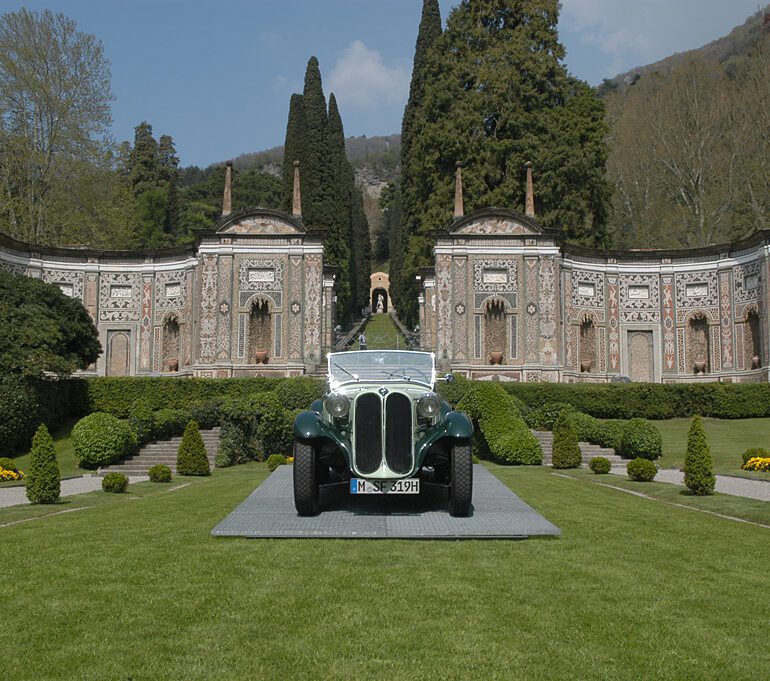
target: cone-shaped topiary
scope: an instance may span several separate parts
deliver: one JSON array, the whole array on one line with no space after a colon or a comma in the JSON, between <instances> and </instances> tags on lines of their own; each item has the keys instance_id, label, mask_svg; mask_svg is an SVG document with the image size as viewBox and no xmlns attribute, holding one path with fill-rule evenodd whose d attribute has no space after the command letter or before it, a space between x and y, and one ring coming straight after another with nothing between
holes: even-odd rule
<instances>
[{"instance_id":1,"label":"cone-shaped topiary","mask_svg":"<svg viewBox=\"0 0 770 681\"><path fill-rule=\"evenodd\" d=\"M26 486L26 494L29 501L34 504L46 504L55 503L60 498L60 473L52 438L46 426L42 423L38 428L33 438Z\"/></svg>"},{"instance_id":2,"label":"cone-shaped topiary","mask_svg":"<svg viewBox=\"0 0 770 681\"><path fill-rule=\"evenodd\" d=\"M200 476L210 475L209 464L203 440L200 434L198 423L195 421L189 421L186 427L179 448L177 458L177 473L181 475Z\"/></svg>"},{"instance_id":3,"label":"cone-shaped topiary","mask_svg":"<svg viewBox=\"0 0 770 681\"><path fill-rule=\"evenodd\" d=\"M582 459L576 431L574 426L570 418L569 412L565 410L561 412L554 423L553 434L553 440L552 463L553 467L559 469L576 468L580 466Z\"/></svg>"},{"instance_id":4,"label":"cone-shaped topiary","mask_svg":"<svg viewBox=\"0 0 770 681\"><path fill-rule=\"evenodd\" d=\"M695 415L693 419L688 434L687 452L685 456L684 477L684 483L694 494L702 496L712 494L715 486L715 475L713 469L713 463L706 436L700 416Z\"/></svg>"}]
</instances>

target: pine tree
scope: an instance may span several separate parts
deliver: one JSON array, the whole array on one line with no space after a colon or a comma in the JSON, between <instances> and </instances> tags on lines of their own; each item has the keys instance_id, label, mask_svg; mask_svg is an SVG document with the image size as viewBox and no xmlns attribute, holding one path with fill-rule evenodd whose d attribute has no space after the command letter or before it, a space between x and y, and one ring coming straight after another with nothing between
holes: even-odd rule
<instances>
[{"instance_id":1,"label":"pine tree","mask_svg":"<svg viewBox=\"0 0 770 681\"><path fill-rule=\"evenodd\" d=\"M409 238L415 232L421 208L417 188L414 183L412 144L419 121L428 72L428 53L442 33L441 19L438 0L423 0L422 14L416 42L409 96L402 120L401 141L401 180L399 191L403 196L400 222L392 224L389 240L391 292L397 309L402 319L414 323L417 316L417 291L415 287L414 268L406 272L405 261Z\"/></svg>"},{"instance_id":2,"label":"pine tree","mask_svg":"<svg viewBox=\"0 0 770 681\"><path fill-rule=\"evenodd\" d=\"M580 466L582 459L577 433L568 411L564 410L559 414L554 425L553 432L553 438L552 461L553 468L559 469L576 468Z\"/></svg>"},{"instance_id":3,"label":"pine tree","mask_svg":"<svg viewBox=\"0 0 770 681\"><path fill-rule=\"evenodd\" d=\"M137 196L147 190L157 188L159 179L158 145L153 135L152 126L145 121L135 127L134 145L129 155L129 179L134 195Z\"/></svg>"},{"instance_id":4,"label":"pine tree","mask_svg":"<svg viewBox=\"0 0 770 681\"><path fill-rule=\"evenodd\" d=\"M179 160L172 137L168 135L162 135L158 141L158 174L159 184L167 193L167 214L163 230L168 234L177 235L179 230L180 216L180 203L178 190Z\"/></svg>"},{"instance_id":5,"label":"pine tree","mask_svg":"<svg viewBox=\"0 0 770 681\"><path fill-rule=\"evenodd\" d=\"M684 474L684 484L696 495L703 496L713 494L715 483L715 475L713 469L713 463L706 436L700 416L693 417L688 434L687 451L685 457Z\"/></svg>"},{"instance_id":6,"label":"pine tree","mask_svg":"<svg viewBox=\"0 0 770 681\"><path fill-rule=\"evenodd\" d=\"M524 211L525 161L533 161L536 178L536 209L541 225L558 230L563 237L588 245L604 245L609 186L605 176L606 154L603 104L586 84L570 76L562 63L564 49L557 38L558 0L464 0L450 13L445 30L427 53L422 97L409 138L403 168L404 239L408 241L397 288L407 320L416 319L416 293L412 283L419 267L432 264L430 230L446 228L452 218L455 161L463 161L466 211L485 206L505 206Z\"/></svg>"},{"instance_id":7,"label":"pine tree","mask_svg":"<svg viewBox=\"0 0 770 681\"><path fill-rule=\"evenodd\" d=\"M55 503L60 498L60 476L58 464L52 438L46 426L41 424L33 437L29 468L27 473L26 494L29 501L34 504L48 504Z\"/></svg>"},{"instance_id":8,"label":"pine tree","mask_svg":"<svg viewBox=\"0 0 770 681\"><path fill-rule=\"evenodd\" d=\"M205 476L210 474L210 468L204 443L199 430L199 424L195 421L190 421L186 427L179 448L177 458L177 473L181 475L198 476Z\"/></svg>"}]
</instances>

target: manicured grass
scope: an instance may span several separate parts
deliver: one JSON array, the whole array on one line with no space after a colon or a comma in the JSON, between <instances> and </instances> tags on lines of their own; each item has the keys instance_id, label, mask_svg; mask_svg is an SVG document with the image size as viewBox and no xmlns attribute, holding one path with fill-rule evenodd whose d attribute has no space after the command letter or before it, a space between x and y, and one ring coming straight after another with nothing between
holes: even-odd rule
<instances>
[{"instance_id":1,"label":"manicured grass","mask_svg":"<svg viewBox=\"0 0 770 681\"><path fill-rule=\"evenodd\" d=\"M183 490L147 483L130 487L127 495L88 494L68 505L94 507L0 528L0 571L4 578L3 628L12 638L0 675L10 679L401 679L765 679L770 661L770 649L761 643L761 630L770 617L765 568L770 560L770 529L726 520L630 495L598 484L589 473L558 475L547 469L490 467L506 484L563 530L560 539L518 541L253 540L212 538L209 533L267 474L263 463L216 471L208 479L186 479ZM41 509L0 509L0 522L37 512Z\"/></svg>"},{"instance_id":2,"label":"manicured grass","mask_svg":"<svg viewBox=\"0 0 770 681\"><path fill-rule=\"evenodd\" d=\"M741 471L741 456L745 450L751 447L762 447L770 450L770 418L759 418L732 420L704 418L703 422L715 467L717 473L748 477L754 479L770 480L770 473ZM653 422L660 430L663 440L663 455L658 462L659 467L683 469L690 419L673 419Z\"/></svg>"},{"instance_id":3,"label":"manicured grass","mask_svg":"<svg viewBox=\"0 0 770 681\"><path fill-rule=\"evenodd\" d=\"M400 332L388 314L374 314L370 318L365 327L365 334L367 338L367 349L407 349L408 345Z\"/></svg>"},{"instance_id":4,"label":"manicured grass","mask_svg":"<svg viewBox=\"0 0 770 681\"><path fill-rule=\"evenodd\" d=\"M380 272L389 273L389 261L386 261L378 263L372 265L372 273Z\"/></svg>"},{"instance_id":5,"label":"manicured grass","mask_svg":"<svg viewBox=\"0 0 770 681\"><path fill-rule=\"evenodd\" d=\"M72 419L64 424L52 434L61 476L62 478L80 476L89 472L84 469L79 468L72 444L70 434L73 427L78 419ZM30 454L28 453L13 458L18 469L26 473L29 467ZM0 483L0 487L24 485L24 481L19 481Z\"/></svg>"}]
</instances>

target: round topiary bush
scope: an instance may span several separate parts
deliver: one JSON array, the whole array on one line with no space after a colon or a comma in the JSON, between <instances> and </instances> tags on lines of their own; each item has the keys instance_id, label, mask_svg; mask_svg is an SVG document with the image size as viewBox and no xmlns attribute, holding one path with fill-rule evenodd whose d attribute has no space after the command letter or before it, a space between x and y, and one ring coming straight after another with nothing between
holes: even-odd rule
<instances>
[{"instance_id":1,"label":"round topiary bush","mask_svg":"<svg viewBox=\"0 0 770 681\"><path fill-rule=\"evenodd\" d=\"M745 451L742 456L742 465L744 465L752 458L765 458L770 457L770 453L767 449L754 447L756 448L750 448ZM2 464L2 460L0 460L0 467L5 467Z\"/></svg>"},{"instance_id":2,"label":"round topiary bush","mask_svg":"<svg viewBox=\"0 0 770 681\"><path fill-rule=\"evenodd\" d=\"M177 458L177 471L179 475L194 476L205 476L210 474L210 468L204 443L200 433L198 423L190 420L185 429L179 448Z\"/></svg>"},{"instance_id":3,"label":"round topiary bush","mask_svg":"<svg viewBox=\"0 0 770 681\"><path fill-rule=\"evenodd\" d=\"M55 503L60 498L60 473L52 438L46 426L41 424L33 437L29 466L27 474L26 495L31 504L46 504Z\"/></svg>"},{"instance_id":4,"label":"round topiary bush","mask_svg":"<svg viewBox=\"0 0 770 681\"><path fill-rule=\"evenodd\" d=\"M715 486L715 475L713 469L713 462L700 416L694 416L688 434L688 441L684 469L684 482L686 487L696 495L703 496L712 494Z\"/></svg>"},{"instance_id":5,"label":"round topiary bush","mask_svg":"<svg viewBox=\"0 0 770 681\"><path fill-rule=\"evenodd\" d=\"M151 482L163 483L170 482L172 478L171 468L163 464L157 464L150 467L148 471L149 478Z\"/></svg>"},{"instance_id":6,"label":"round topiary bush","mask_svg":"<svg viewBox=\"0 0 770 681\"><path fill-rule=\"evenodd\" d=\"M633 418L624 425L620 448L620 454L625 458L643 458L654 461L662 455L662 436L656 427L645 419Z\"/></svg>"},{"instance_id":7,"label":"round topiary bush","mask_svg":"<svg viewBox=\"0 0 770 681\"><path fill-rule=\"evenodd\" d=\"M267 467L271 472L275 470L278 466L286 464L287 460L285 456L280 454L273 454L268 457L267 462Z\"/></svg>"},{"instance_id":8,"label":"round topiary bush","mask_svg":"<svg viewBox=\"0 0 770 681\"><path fill-rule=\"evenodd\" d=\"M126 491L129 482L127 476L119 472L110 472L102 480L102 490L109 493L122 493Z\"/></svg>"},{"instance_id":9,"label":"round topiary bush","mask_svg":"<svg viewBox=\"0 0 770 681\"><path fill-rule=\"evenodd\" d=\"M589 463L589 468L596 474L608 474L611 469L611 463L607 458L603 457L593 457Z\"/></svg>"},{"instance_id":10,"label":"round topiary bush","mask_svg":"<svg viewBox=\"0 0 770 681\"><path fill-rule=\"evenodd\" d=\"M557 418L554 424L553 431L553 441L552 462L553 468L561 469L576 468L580 466L582 458L577 437L577 433L571 420L569 411L562 411Z\"/></svg>"},{"instance_id":11,"label":"round topiary bush","mask_svg":"<svg viewBox=\"0 0 770 681\"><path fill-rule=\"evenodd\" d=\"M17 469L15 462L11 458L5 457L0 457L0 469L11 471L16 471Z\"/></svg>"},{"instance_id":12,"label":"round topiary bush","mask_svg":"<svg viewBox=\"0 0 770 681\"><path fill-rule=\"evenodd\" d=\"M657 467L653 461L642 457L638 457L627 463L627 473L630 479L639 482L648 482L653 480L657 472Z\"/></svg>"},{"instance_id":13,"label":"round topiary bush","mask_svg":"<svg viewBox=\"0 0 770 681\"><path fill-rule=\"evenodd\" d=\"M93 469L113 463L132 455L135 451L137 443L135 435L127 423L109 414L96 412L81 419L74 427L72 431L72 441L74 450L81 467Z\"/></svg>"}]
</instances>

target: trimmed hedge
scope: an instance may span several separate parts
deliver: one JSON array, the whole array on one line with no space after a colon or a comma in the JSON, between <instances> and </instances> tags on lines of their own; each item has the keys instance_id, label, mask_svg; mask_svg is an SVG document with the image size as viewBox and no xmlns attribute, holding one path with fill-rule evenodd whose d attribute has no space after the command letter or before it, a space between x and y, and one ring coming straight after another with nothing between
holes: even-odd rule
<instances>
[{"instance_id":1,"label":"trimmed hedge","mask_svg":"<svg viewBox=\"0 0 770 681\"><path fill-rule=\"evenodd\" d=\"M558 416L554 424L553 433L552 466L556 469L562 469L577 468L581 465L582 457L579 446L577 434L568 411L562 411Z\"/></svg>"},{"instance_id":2,"label":"trimmed hedge","mask_svg":"<svg viewBox=\"0 0 770 681\"><path fill-rule=\"evenodd\" d=\"M458 410L467 412L476 425L475 442L480 456L507 465L536 465L542 463L542 451L539 441L532 433L520 414L517 403L498 383L476 382L466 393L457 406Z\"/></svg>"},{"instance_id":3,"label":"trimmed hedge","mask_svg":"<svg viewBox=\"0 0 770 681\"><path fill-rule=\"evenodd\" d=\"M535 430L544 431L553 431L556 421L563 412L574 413L578 413L572 404L562 402L552 403L549 402L534 409L530 409L524 417L529 427Z\"/></svg>"},{"instance_id":4,"label":"trimmed hedge","mask_svg":"<svg viewBox=\"0 0 770 681\"><path fill-rule=\"evenodd\" d=\"M635 458L639 457L651 460L657 460L662 454L662 436L656 427L644 419L634 417L624 425L619 454L626 458Z\"/></svg>"},{"instance_id":5,"label":"trimmed hedge","mask_svg":"<svg viewBox=\"0 0 770 681\"><path fill-rule=\"evenodd\" d=\"M652 481L657 473L657 467L653 461L640 457L634 459L627 464L627 471L628 477L632 480L640 482L648 482Z\"/></svg>"},{"instance_id":6,"label":"trimmed hedge","mask_svg":"<svg viewBox=\"0 0 770 681\"><path fill-rule=\"evenodd\" d=\"M505 389L533 409L546 403L567 402L580 411L603 419L628 419L638 417L653 419L666 419L678 417L690 417L696 414L718 418L732 419L770 416L770 384L685 383L681 384L575 384L553 383L505 383Z\"/></svg>"},{"instance_id":7,"label":"trimmed hedge","mask_svg":"<svg viewBox=\"0 0 770 681\"><path fill-rule=\"evenodd\" d=\"M76 423L72 431L72 441L74 450L79 462L79 466L93 469L119 461L133 454L137 446L137 440L128 423L109 414L97 412L86 416Z\"/></svg>"}]
</instances>

